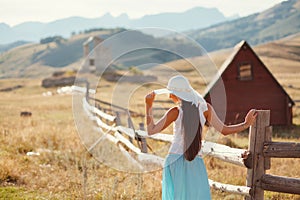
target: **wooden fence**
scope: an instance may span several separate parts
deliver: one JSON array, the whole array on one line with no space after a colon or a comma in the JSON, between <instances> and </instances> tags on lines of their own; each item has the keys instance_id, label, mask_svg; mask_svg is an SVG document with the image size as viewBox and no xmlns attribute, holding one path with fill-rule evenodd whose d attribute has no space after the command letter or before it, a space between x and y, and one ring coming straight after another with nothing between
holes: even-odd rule
<instances>
[{"instance_id":1,"label":"wooden fence","mask_svg":"<svg viewBox=\"0 0 300 200\"><path fill-rule=\"evenodd\" d=\"M207 141L203 141L202 152L206 155L243 167L247 168L246 186L240 186L221 183L209 179L210 187L219 190L244 195L246 200L260 200L264 199L264 190L271 191L295 194L300 194L300 179L272 175L266 174L266 170L271 168L270 160L272 157L283 158L300 158L300 143L280 142L272 142L272 128L270 125L270 110L259 110L256 122L249 128L249 143L248 150L228 147L228 146ZM173 135L159 133L154 135L149 136L144 130L144 125L140 122L140 127L136 131L131 119L131 112L119 107L119 111L113 111L108 108L102 108L100 103L108 105L110 104L93 98L91 98L87 95L83 100L83 106L86 111L93 121L94 120L101 129L104 129L111 134L106 134L107 139L115 143L131 162L135 163L140 168L144 168L140 163L147 162L155 163L163 166L164 158L148 153L150 147L147 143L148 139L172 143ZM119 118L120 114L128 114L127 127L122 125ZM97 145L97 140L89 149ZM89 101L93 101L95 106L90 105ZM129 152L136 154L133 158Z\"/></svg>"}]
</instances>

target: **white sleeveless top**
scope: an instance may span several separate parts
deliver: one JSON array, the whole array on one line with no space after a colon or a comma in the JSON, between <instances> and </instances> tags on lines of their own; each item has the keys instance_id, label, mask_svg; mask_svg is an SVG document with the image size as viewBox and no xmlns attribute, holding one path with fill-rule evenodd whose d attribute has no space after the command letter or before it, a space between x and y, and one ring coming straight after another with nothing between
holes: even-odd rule
<instances>
[{"instance_id":1,"label":"white sleeveless top","mask_svg":"<svg viewBox=\"0 0 300 200\"><path fill-rule=\"evenodd\" d=\"M183 154L184 152L184 148L183 140L184 142L183 133L184 135L182 121L183 112L180 106L178 108L179 111L178 116L173 125L173 131L174 137L171 146L169 150L169 153L174 154ZM208 109L207 106L206 102L205 104L200 104L199 108L200 122L202 127L203 127L206 121L206 120L203 113L204 112ZM202 154L202 147L198 154L199 155L201 156Z\"/></svg>"}]
</instances>

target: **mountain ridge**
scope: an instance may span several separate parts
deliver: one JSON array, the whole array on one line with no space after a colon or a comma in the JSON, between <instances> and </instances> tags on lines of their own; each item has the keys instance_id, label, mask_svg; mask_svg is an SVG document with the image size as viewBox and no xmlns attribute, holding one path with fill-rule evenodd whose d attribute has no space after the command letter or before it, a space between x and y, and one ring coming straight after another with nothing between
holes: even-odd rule
<instances>
[{"instance_id":1,"label":"mountain ridge","mask_svg":"<svg viewBox=\"0 0 300 200\"><path fill-rule=\"evenodd\" d=\"M216 24L206 28L189 31L186 34L194 39L202 45L208 51L212 51L224 48L229 48L242 40L247 40L252 45L260 44L285 37L300 32L300 0L288 0L280 3L271 8L259 13L257 13L244 17L227 22Z\"/></svg>"},{"instance_id":2,"label":"mountain ridge","mask_svg":"<svg viewBox=\"0 0 300 200\"><path fill-rule=\"evenodd\" d=\"M87 29L96 28L113 28L122 27L126 28L151 27L155 26L156 27L171 29L178 31L188 30L194 28L201 28L230 19L232 18L226 18L217 8L210 8L197 7L190 9L183 12L163 13L152 15L147 15L137 19L130 19L127 14L122 14L114 18L109 12L100 17L94 18L88 18L76 16L60 19L46 23L40 22L25 22L11 27L4 23L0 23L0 44L8 44L19 40L36 42L40 40L41 38L55 35L59 35L63 37L68 37L75 32L82 32ZM204 20L199 20L194 24L193 17L206 19ZM209 15L209 19L204 16ZM27 34L29 29L31 34ZM190 21L192 23L186 23Z\"/></svg>"}]
</instances>

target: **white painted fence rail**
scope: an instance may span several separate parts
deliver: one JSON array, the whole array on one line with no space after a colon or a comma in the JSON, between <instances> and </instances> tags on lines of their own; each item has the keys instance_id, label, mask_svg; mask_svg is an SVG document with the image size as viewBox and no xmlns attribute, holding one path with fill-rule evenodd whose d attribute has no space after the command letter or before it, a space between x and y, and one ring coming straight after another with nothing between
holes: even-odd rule
<instances>
[{"instance_id":1,"label":"white painted fence rail","mask_svg":"<svg viewBox=\"0 0 300 200\"><path fill-rule=\"evenodd\" d=\"M103 118L112 122L114 122L116 120L116 116L113 116L106 113L93 106L89 105L89 104L86 99L87 98L83 98L83 104L84 108L85 108L91 112L95 114L99 115L99 117Z\"/></svg>"},{"instance_id":2,"label":"white painted fence rail","mask_svg":"<svg viewBox=\"0 0 300 200\"><path fill-rule=\"evenodd\" d=\"M226 191L226 192L238 194L249 195L251 188L246 186L239 186L227 184L220 183L209 179L209 183L210 187L216 189L220 190L224 192Z\"/></svg>"},{"instance_id":3,"label":"white painted fence rail","mask_svg":"<svg viewBox=\"0 0 300 200\"><path fill-rule=\"evenodd\" d=\"M247 150L228 147L228 146L220 144L207 141L203 141L202 144L202 151L203 155L209 155L209 156L217 158L224 161L244 167L243 156L247 151ZM137 134L141 136L146 138L150 138L155 140L167 142L171 143L173 139L173 135L160 133L149 136L147 132L140 130L136 130ZM124 128L123 131L125 130L129 132L133 132L133 130L128 128Z\"/></svg>"},{"instance_id":4,"label":"white painted fence rail","mask_svg":"<svg viewBox=\"0 0 300 200\"><path fill-rule=\"evenodd\" d=\"M87 89L86 87L81 87L73 85L71 88L73 89L71 90L75 92L86 93ZM90 94L96 94L96 90L90 89L88 90Z\"/></svg>"}]
</instances>

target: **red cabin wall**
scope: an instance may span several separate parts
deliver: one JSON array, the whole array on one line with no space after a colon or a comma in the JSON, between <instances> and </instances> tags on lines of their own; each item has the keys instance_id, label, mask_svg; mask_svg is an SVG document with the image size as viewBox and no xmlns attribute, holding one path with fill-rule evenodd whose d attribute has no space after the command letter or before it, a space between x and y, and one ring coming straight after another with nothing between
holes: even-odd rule
<instances>
[{"instance_id":1,"label":"red cabin wall","mask_svg":"<svg viewBox=\"0 0 300 200\"><path fill-rule=\"evenodd\" d=\"M292 125L291 113L291 109L288 104L289 104L287 96L283 91L280 85L277 83L269 72L260 61L250 48L242 48L236 55L229 66L225 70L221 76L223 81L226 93L226 115L225 124L232 124L242 122L248 110L252 108L271 110L270 121L271 119L271 125ZM246 62L252 64L252 73L253 77L252 80L238 80L238 67L240 64ZM220 111L221 107L217 105L216 112ZM207 100L210 102L208 95ZM211 90L213 93L214 87Z\"/></svg>"}]
</instances>

